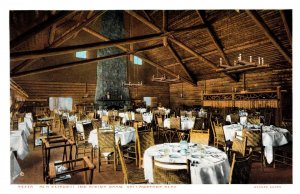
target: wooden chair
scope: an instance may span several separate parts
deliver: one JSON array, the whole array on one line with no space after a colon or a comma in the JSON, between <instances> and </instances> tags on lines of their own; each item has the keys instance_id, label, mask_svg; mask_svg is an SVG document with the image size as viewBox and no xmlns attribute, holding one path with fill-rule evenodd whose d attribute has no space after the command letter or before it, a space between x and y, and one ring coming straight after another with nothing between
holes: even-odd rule
<instances>
[{"instance_id":1,"label":"wooden chair","mask_svg":"<svg viewBox=\"0 0 300 194\"><path fill-rule=\"evenodd\" d=\"M169 142L173 142L175 136L177 136L178 140L181 141L184 136L183 132L181 130L181 121L180 117L176 118L177 117L170 117L170 129L168 129L169 137Z\"/></svg>"},{"instance_id":2,"label":"wooden chair","mask_svg":"<svg viewBox=\"0 0 300 194\"><path fill-rule=\"evenodd\" d=\"M87 118L91 120L93 120L95 117L95 113L94 112L90 112L87 114Z\"/></svg>"},{"instance_id":3,"label":"wooden chair","mask_svg":"<svg viewBox=\"0 0 300 194\"><path fill-rule=\"evenodd\" d=\"M238 113L232 113L234 114L230 114L231 119L231 123L239 123L239 118L240 120L239 115Z\"/></svg>"},{"instance_id":4,"label":"wooden chair","mask_svg":"<svg viewBox=\"0 0 300 194\"><path fill-rule=\"evenodd\" d=\"M157 116L156 118L158 127L157 125L158 138L160 139L161 137L165 140L163 141L169 142L168 131L168 129L164 127L163 120L164 119L160 116Z\"/></svg>"},{"instance_id":5,"label":"wooden chair","mask_svg":"<svg viewBox=\"0 0 300 194\"><path fill-rule=\"evenodd\" d=\"M223 148L226 153L231 147L232 146L232 142L228 141L226 141L224 132L223 127L222 123L218 124L214 122L212 122L211 126L212 126L214 137L214 146L218 148L221 147Z\"/></svg>"},{"instance_id":6,"label":"wooden chair","mask_svg":"<svg viewBox=\"0 0 300 194\"><path fill-rule=\"evenodd\" d=\"M207 145L209 144L209 130L191 130L189 135L190 139L190 143L202 144Z\"/></svg>"},{"instance_id":7,"label":"wooden chair","mask_svg":"<svg viewBox=\"0 0 300 194\"><path fill-rule=\"evenodd\" d=\"M229 183L230 184L246 184L249 182L250 172L251 174L252 155L252 151L250 148L250 151L248 155L243 157L237 157L235 153L233 154L230 172Z\"/></svg>"},{"instance_id":8,"label":"wooden chair","mask_svg":"<svg viewBox=\"0 0 300 194\"><path fill-rule=\"evenodd\" d=\"M110 161L113 161L114 163L114 169L116 172L116 163L117 163L116 159L117 159L116 155L115 132L113 127L113 130L109 131L101 130L102 129L97 129L98 145L98 161L99 171L100 173L101 160L101 156L105 153L107 153L108 154L106 159L107 163ZM111 160L108 157L112 155L111 154L113 155L113 159Z\"/></svg>"},{"instance_id":9,"label":"wooden chair","mask_svg":"<svg viewBox=\"0 0 300 194\"><path fill-rule=\"evenodd\" d=\"M143 157L145 150L154 145L155 145L153 132L152 128L150 131L138 131L136 128L136 140L138 151L139 168L141 168L142 167Z\"/></svg>"},{"instance_id":10,"label":"wooden chair","mask_svg":"<svg viewBox=\"0 0 300 194\"><path fill-rule=\"evenodd\" d=\"M259 116L249 116L247 119L247 120L250 124L259 125L261 123L260 118Z\"/></svg>"},{"instance_id":11,"label":"wooden chair","mask_svg":"<svg viewBox=\"0 0 300 194\"><path fill-rule=\"evenodd\" d=\"M79 158L79 154L80 155L86 156L86 154L89 154L92 161L93 162L94 155L93 150L94 149L92 144L87 142L89 141L88 140L90 133L93 129L93 127L91 123L89 124L83 124L84 133L83 134L78 132L75 126L73 129L74 131L74 138L76 147L75 154L75 159ZM84 138L83 136L84 134Z\"/></svg>"},{"instance_id":12,"label":"wooden chair","mask_svg":"<svg viewBox=\"0 0 300 194\"><path fill-rule=\"evenodd\" d=\"M205 126L205 119L203 118L195 118L195 121L194 128L192 129L197 130L206 130L207 128L206 127L208 126Z\"/></svg>"},{"instance_id":13,"label":"wooden chair","mask_svg":"<svg viewBox=\"0 0 300 194\"><path fill-rule=\"evenodd\" d=\"M189 161L188 159L186 163L177 163L163 162L156 160L154 156L152 156L153 175L154 183L155 184L189 184L191 183L190 168L190 159Z\"/></svg>"},{"instance_id":14,"label":"wooden chair","mask_svg":"<svg viewBox=\"0 0 300 194\"><path fill-rule=\"evenodd\" d=\"M128 171L123 154L122 150L121 152L121 147L120 140L119 138L117 145L116 144L118 155L119 161L120 161L124 178L124 184L144 184L148 182L149 181L145 180L144 173L144 169L136 169Z\"/></svg>"},{"instance_id":15,"label":"wooden chair","mask_svg":"<svg viewBox=\"0 0 300 194\"><path fill-rule=\"evenodd\" d=\"M101 121L107 123L105 124L109 124L109 117L107 115L103 115L101 118Z\"/></svg>"},{"instance_id":16,"label":"wooden chair","mask_svg":"<svg viewBox=\"0 0 300 194\"><path fill-rule=\"evenodd\" d=\"M230 157L231 156L234 154L235 154L239 157L244 157L246 153L247 143L247 137L242 137L242 140L235 137L233 140L232 145L232 147L229 153Z\"/></svg>"},{"instance_id":17,"label":"wooden chair","mask_svg":"<svg viewBox=\"0 0 300 194\"><path fill-rule=\"evenodd\" d=\"M72 121L70 121L68 122L66 127L64 127L63 132L64 136L68 138L68 139L75 140L73 136L73 128L75 127L75 123Z\"/></svg>"},{"instance_id":18,"label":"wooden chair","mask_svg":"<svg viewBox=\"0 0 300 194\"><path fill-rule=\"evenodd\" d=\"M122 124L121 123L120 117L116 116L118 117L109 117L109 124L114 126Z\"/></svg>"},{"instance_id":19,"label":"wooden chair","mask_svg":"<svg viewBox=\"0 0 300 194\"><path fill-rule=\"evenodd\" d=\"M242 137L245 138L246 136L247 140L247 149L250 148L251 148L253 153L253 157L258 157L258 161L262 162L261 163L262 171L264 171L265 161L263 144L262 143L262 131L261 129L255 130L251 130L243 129L242 133Z\"/></svg>"},{"instance_id":20,"label":"wooden chair","mask_svg":"<svg viewBox=\"0 0 300 194\"><path fill-rule=\"evenodd\" d=\"M49 168L49 175L47 178L47 183L49 184L53 184L67 180L66 177L68 175L74 175L72 174L83 172L84 178L84 183L87 184L92 184L93 180L93 172L96 167L95 166L88 158L89 157L84 157L78 159L61 162L55 163L57 162L50 163ZM60 172L57 172L56 168L59 167L61 168L65 166L63 165L67 165L72 167ZM75 163L81 162L81 165L75 165ZM89 170L89 174L88 176L88 172Z\"/></svg>"},{"instance_id":21,"label":"wooden chair","mask_svg":"<svg viewBox=\"0 0 300 194\"><path fill-rule=\"evenodd\" d=\"M102 123L101 119L99 120L94 119L93 118L92 123L94 129L102 128Z\"/></svg>"}]
</instances>

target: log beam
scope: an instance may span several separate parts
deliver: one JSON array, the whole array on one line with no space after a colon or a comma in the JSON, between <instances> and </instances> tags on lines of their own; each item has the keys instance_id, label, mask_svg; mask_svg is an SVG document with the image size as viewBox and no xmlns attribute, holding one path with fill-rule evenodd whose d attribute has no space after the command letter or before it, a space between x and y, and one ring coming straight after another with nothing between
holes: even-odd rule
<instances>
[{"instance_id":1,"label":"log beam","mask_svg":"<svg viewBox=\"0 0 300 194\"><path fill-rule=\"evenodd\" d=\"M138 55L138 53L146 51L147 50L154 49L164 46L160 44L158 45L151 46L144 48L143 48L137 51L133 51L133 53L130 53L130 51L125 47L121 46L117 47L124 51L128 53L126 54L130 54L129 55L134 53L135 54L150 65L151 65L171 75L175 77L179 76L178 75L168 69L165 68L151 61L140 55ZM89 34L93 35L98 38L105 41L111 41L108 38L95 31L88 28L84 28L85 31L91 33ZM197 82L193 80L192 81L184 78L183 81L184 81L195 86L197 85Z\"/></svg>"},{"instance_id":2,"label":"log beam","mask_svg":"<svg viewBox=\"0 0 300 194\"><path fill-rule=\"evenodd\" d=\"M70 12L65 12L59 13L53 16L46 21L38 25L26 32L14 39L15 40L10 41L10 47L11 51L13 49L22 43L27 41L29 38L34 36L47 28L48 28L59 23L65 19L69 17L70 17L76 13L76 11L72 11Z\"/></svg>"},{"instance_id":3,"label":"log beam","mask_svg":"<svg viewBox=\"0 0 300 194\"><path fill-rule=\"evenodd\" d=\"M172 46L173 45L168 44L168 46L167 47L173 56L180 65L184 71L187 76L188 76L191 81L195 82L195 80L191 75L186 66L181 60L178 54L177 54L175 50Z\"/></svg>"},{"instance_id":4,"label":"log beam","mask_svg":"<svg viewBox=\"0 0 300 194\"><path fill-rule=\"evenodd\" d=\"M128 11L124 11L127 13L138 20L143 23L156 32L161 32L160 28L155 25L146 19L142 16L138 14L134 11L126 10Z\"/></svg>"},{"instance_id":5,"label":"log beam","mask_svg":"<svg viewBox=\"0 0 300 194\"><path fill-rule=\"evenodd\" d=\"M289 63L290 64L292 64L292 60L290 56L286 50L284 48L279 41L271 31L268 26L267 26L263 20L258 14L256 11L250 10L246 10L246 12L252 19L255 23L263 32L270 40L272 43L278 50Z\"/></svg>"},{"instance_id":6,"label":"log beam","mask_svg":"<svg viewBox=\"0 0 300 194\"><path fill-rule=\"evenodd\" d=\"M227 57L224 52L222 44L220 42L220 38L219 40L213 28L207 21L203 12L201 12L198 10L196 10L197 13L200 19L203 24L207 25L207 31L210 37L220 54L224 60L226 64L226 65L231 66L231 65Z\"/></svg>"},{"instance_id":7,"label":"log beam","mask_svg":"<svg viewBox=\"0 0 300 194\"><path fill-rule=\"evenodd\" d=\"M49 72L53 71L60 70L72 67L80 66L85 65L96 62L101 61L109 60L122 57L126 57L127 55L127 53L122 53L120 54L112 55L110 56L100 57L92 59L89 59L81 61L74 62L62 64L61 65L51 66L35 70L33 70L17 73L11 75L11 78L21 77L26 76Z\"/></svg>"},{"instance_id":8,"label":"log beam","mask_svg":"<svg viewBox=\"0 0 300 194\"><path fill-rule=\"evenodd\" d=\"M202 61L206 64L215 69L216 67L217 69L217 65L216 65L199 54L197 53L193 50L181 42L173 38L169 38L170 42L171 41L186 51L193 55L198 59L201 61ZM235 81L238 81L239 79L239 78L229 74L225 73L225 75L229 77Z\"/></svg>"},{"instance_id":9,"label":"log beam","mask_svg":"<svg viewBox=\"0 0 300 194\"><path fill-rule=\"evenodd\" d=\"M120 45L131 44L150 41L156 40L160 40L164 37L161 32L160 34L149 35L130 38L117 40L114 40L103 42L92 43L88 44L71 46L56 48L45 50L38 50L21 52L11 53L11 61L15 61L45 57L55 56L60 55L72 53L79 51L86 50L92 50L110 47Z\"/></svg>"},{"instance_id":10,"label":"log beam","mask_svg":"<svg viewBox=\"0 0 300 194\"><path fill-rule=\"evenodd\" d=\"M286 16L286 15L284 10L280 10L279 13L280 11L281 18L283 22L286 32L287 35L289 40L290 45L292 45L292 34L290 29L289 26Z\"/></svg>"},{"instance_id":11,"label":"log beam","mask_svg":"<svg viewBox=\"0 0 300 194\"><path fill-rule=\"evenodd\" d=\"M88 25L93 21L100 16L106 12L104 11L102 12L97 12L91 17L85 21L80 25L74 29L70 31L70 32L59 38L48 47L46 48L55 48L59 46L68 40L75 34L81 30L82 30L82 28ZM10 71L13 73L15 73L19 71L25 67L30 65L36 61L38 59L34 59L32 60L27 60L23 62L17 66L13 69Z\"/></svg>"}]
</instances>

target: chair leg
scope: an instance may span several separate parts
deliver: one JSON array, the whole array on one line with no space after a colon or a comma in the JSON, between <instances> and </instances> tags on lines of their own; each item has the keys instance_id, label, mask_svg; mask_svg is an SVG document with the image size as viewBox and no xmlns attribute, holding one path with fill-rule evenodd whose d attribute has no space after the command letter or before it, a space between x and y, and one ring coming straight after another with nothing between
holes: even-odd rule
<instances>
[{"instance_id":1,"label":"chair leg","mask_svg":"<svg viewBox=\"0 0 300 194\"><path fill-rule=\"evenodd\" d=\"M100 173L101 159L101 153L99 147L98 149L98 172Z\"/></svg>"},{"instance_id":2,"label":"chair leg","mask_svg":"<svg viewBox=\"0 0 300 194\"><path fill-rule=\"evenodd\" d=\"M114 169L116 172L117 168L116 162L117 164L116 157L116 152L114 152L113 156L114 154Z\"/></svg>"}]
</instances>

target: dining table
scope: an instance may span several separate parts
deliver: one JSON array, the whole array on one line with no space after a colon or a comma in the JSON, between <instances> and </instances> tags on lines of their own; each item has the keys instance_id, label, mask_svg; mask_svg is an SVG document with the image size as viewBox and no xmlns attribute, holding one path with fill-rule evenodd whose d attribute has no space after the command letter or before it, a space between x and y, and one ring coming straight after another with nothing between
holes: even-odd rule
<instances>
[{"instance_id":1,"label":"dining table","mask_svg":"<svg viewBox=\"0 0 300 194\"><path fill-rule=\"evenodd\" d=\"M20 166L17 160L13 151L10 151L10 172L11 182L12 184L14 180L20 175L22 175L21 167Z\"/></svg>"},{"instance_id":2,"label":"dining table","mask_svg":"<svg viewBox=\"0 0 300 194\"><path fill-rule=\"evenodd\" d=\"M18 158L22 160L29 154L29 148L27 140L28 136L26 134L24 130L18 130L14 131L10 131L10 145L11 151L16 151L17 155Z\"/></svg>"},{"instance_id":3,"label":"dining table","mask_svg":"<svg viewBox=\"0 0 300 194\"><path fill-rule=\"evenodd\" d=\"M230 167L228 159L226 153L214 147L201 144L188 143L185 149L185 152L182 152L183 147L181 143L165 143L163 144L159 144L149 147L144 153L144 157L143 164L145 180L149 180L149 183L154 183L153 167L152 160L152 156L156 160L162 162L175 163L185 163L189 158L191 161L190 171L191 175L191 184L225 184L229 182ZM177 169L182 169L186 168L186 165L171 165ZM164 168L167 168L171 166L165 165Z\"/></svg>"},{"instance_id":4,"label":"dining table","mask_svg":"<svg viewBox=\"0 0 300 194\"><path fill-rule=\"evenodd\" d=\"M194 126L195 120L191 119L193 118L187 117L183 117L182 115L181 120L181 130L188 130L193 128ZM170 129L170 118L166 118L164 121L164 127Z\"/></svg>"},{"instance_id":5,"label":"dining table","mask_svg":"<svg viewBox=\"0 0 300 194\"><path fill-rule=\"evenodd\" d=\"M278 127L272 125L270 126L247 124L246 127L250 130L257 130L262 129L262 143L264 147L264 154L268 163L272 163L273 159L273 147L281 146L286 144L292 141L292 136L290 132L286 129ZM230 140L231 142L234 138L236 133L238 139L242 137L242 131L244 127L243 125L239 124L233 124L231 125L224 125L223 127L225 138L226 140Z\"/></svg>"},{"instance_id":6,"label":"dining table","mask_svg":"<svg viewBox=\"0 0 300 194\"><path fill-rule=\"evenodd\" d=\"M117 143L118 139L120 139L121 143L121 145L127 145L129 142L137 140L136 139L135 128L127 126L120 125L116 125L118 126L115 126L115 139ZM94 148L95 147L98 147L98 140L97 129L93 129L90 133L88 140L88 142L92 144ZM99 130L102 130L103 132L107 132L112 131L112 127L111 129L109 125L107 128L103 128Z\"/></svg>"}]
</instances>

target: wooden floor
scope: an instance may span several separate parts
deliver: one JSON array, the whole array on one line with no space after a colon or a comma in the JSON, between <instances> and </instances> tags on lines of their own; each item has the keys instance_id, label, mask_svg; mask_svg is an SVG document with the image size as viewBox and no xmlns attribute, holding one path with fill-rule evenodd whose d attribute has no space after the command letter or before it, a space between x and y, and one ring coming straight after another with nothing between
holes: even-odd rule
<instances>
[{"instance_id":1,"label":"wooden floor","mask_svg":"<svg viewBox=\"0 0 300 194\"><path fill-rule=\"evenodd\" d=\"M20 176L16 178L13 184L44 184L43 178L42 167L42 152L41 147L37 147L33 150L33 135L31 134L28 140L30 148L30 152L28 156L23 160L18 160L22 170L24 172L24 176ZM253 162L250 177L250 184L292 184L292 167L284 165L277 165L275 170L271 165L266 167L263 173L260 163ZM99 174L98 169L98 165L94 172L93 184L123 184L123 176L120 165L118 166L117 171L114 171L113 164L102 164L101 171ZM67 182L63 182L63 184L83 184L83 174L77 174L72 176L72 179L68 180ZM62 160L62 150L57 150L59 151L51 152L51 156L53 160ZM128 161L128 170L136 168L134 161ZM98 158L94 158L94 164L97 164Z\"/></svg>"}]
</instances>

